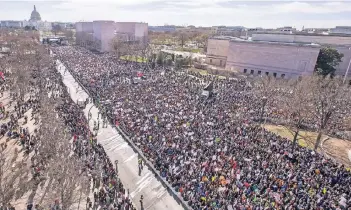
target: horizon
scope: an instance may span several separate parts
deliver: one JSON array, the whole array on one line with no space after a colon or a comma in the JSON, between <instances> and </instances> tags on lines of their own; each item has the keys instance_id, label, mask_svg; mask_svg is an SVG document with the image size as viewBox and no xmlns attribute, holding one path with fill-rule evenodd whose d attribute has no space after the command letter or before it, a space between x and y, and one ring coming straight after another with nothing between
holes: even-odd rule
<instances>
[{"instance_id":1,"label":"horizon","mask_svg":"<svg viewBox=\"0 0 351 210\"><path fill-rule=\"evenodd\" d=\"M43 21L54 22L72 22L102 20L112 20L118 22L145 22L152 26L161 26L165 25L186 26L193 25L198 27L223 26L242 26L248 28L275 28L287 26L293 27L297 29L306 28L333 28L336 26L348 26L351 22L351 2L341 1L291 1L287 0L279 1L253 1L219 0L136 0L121 1L105 0L98 1L90 0L86 1L80 0L72 0L68 1L59 0L55 1L1 1L0 16L0 20L14 20L21 21L28 20L33 9L34 4Z\"/></svg>"}]
</instances>

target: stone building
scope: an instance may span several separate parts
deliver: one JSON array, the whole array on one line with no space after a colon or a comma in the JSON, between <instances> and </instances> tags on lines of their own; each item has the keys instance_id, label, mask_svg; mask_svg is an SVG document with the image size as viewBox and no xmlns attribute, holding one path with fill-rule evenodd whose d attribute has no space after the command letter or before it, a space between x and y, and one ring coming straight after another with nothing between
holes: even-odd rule
<instances>
[{"instance_id":1,"label":"stone building","mask_svg":"<svg viewBox=\"0 0 351 210\"><path fill-rule=\"evenodd\" d=\"M40 13L36 10L36 6L34 4L34 8L32 12L31 13L30 19L27 21L23 21L23 27L28 26L33 27L37 30L42 31L50 31L52 28L52 23L47 21L42 21L42 19Z\"/></svg>"},{"instance_id":2,"label":"stone building","mask_svg":"<svg viewBox=\"0 0 351 210\"><path fill-rule=\"evenodd\" d=\"M312 75L313 73L320 49L319 45L298 44L278 43L238 40L231 40L229 46L227 59L225 68L232 71L241 72L246 74L259 75L269 75L280 78L291 78L303 75Z\"/></svg>"},{"instance_id":3,"label":"stone building","mask_svg":"<svg viewBox=\"0 0 351 210\"><path fill-rule=\"evenodd\" d=\"M309 44L313 43L321 45L323 47L330 47L334 48L340 52L344 54L342 61L336 68L335 74L340 76L344 76L351 77L350 69L351 57L351 35L342 34L334 35L310 34L298 34L300 33L292 34L277 34L260 33L252 35L252 41L259 41L280 42L284 42L293 44L296 43Z\"/></svg>"},{"instance_id":4,"label":"stone building","mask_svg":"<svg viewBox=\"0 0 351 210\"><path fill-rule=\"evenodd\" d=\"M111 43L115 37L124 42L142 43L146 43L148 40L148 23L126 22L102 21L94 21L92 22L76 22L76 43L81 46L86 47L92 50L96 50L102 52L108 52L112 50Z\"/></svg>"},{"instance_id":5,"label":"stone building","mask_svg":"<svg viewBox=\"0 0 351 210\"><path fill-rule=\"evenodd\" d=\"M271 75L275 77L287 78L292 77L297 77L301 75L312 75L320 49L320 45L306 44L300 44L277 42L257 41L253 41L230 37L219 37L217 38L212 38L208 40L208 49L206 59L206 63L217 66L227 70L232 71L255 75Z\"/></svg>"}]
</instances>

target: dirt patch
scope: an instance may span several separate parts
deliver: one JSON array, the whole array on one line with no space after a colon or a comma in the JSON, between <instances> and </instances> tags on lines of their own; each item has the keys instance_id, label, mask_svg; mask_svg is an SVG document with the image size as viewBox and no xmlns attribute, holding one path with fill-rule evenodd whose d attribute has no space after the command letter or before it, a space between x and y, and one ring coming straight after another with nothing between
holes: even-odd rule
<instances>
[{"instance_id":1,"label":"dirt patch","mask_svg":"<svg viewBox=\"0 0 351 210\"><path fill-rule=\"evenodd\" d=\"M348 151L351 150L351 141L344 140L340 139L333 138L326 140L323 145L324 150L326 151L328 155L334 158L340 162L341 163L346 165L351 166L351 162L348 156Z\"/></svg>"}]
</instances>

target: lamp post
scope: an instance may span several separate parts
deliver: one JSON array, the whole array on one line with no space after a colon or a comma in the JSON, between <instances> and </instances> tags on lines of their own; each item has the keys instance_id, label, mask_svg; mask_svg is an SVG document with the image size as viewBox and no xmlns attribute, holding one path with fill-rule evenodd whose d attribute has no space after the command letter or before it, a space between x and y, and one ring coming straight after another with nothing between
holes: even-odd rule
<instances>
[{"instance_id":1,"label":"lamp post","mask_svg":"<svg viewBox=\"0 0 351 210\"><path fill-rule=\"evenodd\" d=\"M260 122L262 122L264 113L264 111L267 101L267 97L263 96L265 97L262 97L262 99L263 105L262 103L261 111Z\"/></svg>"},{"instance_id":2,"label":"lamp post","mask_svg":"<svg viewBox=\"0 0 351 210\"><path fill-rule=\"evenodd\" d=\"M343 83L345 83L347 77L349 72L351 61L351 56L350 58L346 72L343 80ZM349 47L349 52L351 49L351 47Z\"/></svg>"},{"instance_id":3,"label":"lamp post","mask_svg":"<svg viewBox=\"0 0 351 210\"><path fill-rule=\"evenodd\" d=\"M88 125L91 119L91 110L94 106L94 104L89 108L88 113Z\"/></svg>"}]
</instances>

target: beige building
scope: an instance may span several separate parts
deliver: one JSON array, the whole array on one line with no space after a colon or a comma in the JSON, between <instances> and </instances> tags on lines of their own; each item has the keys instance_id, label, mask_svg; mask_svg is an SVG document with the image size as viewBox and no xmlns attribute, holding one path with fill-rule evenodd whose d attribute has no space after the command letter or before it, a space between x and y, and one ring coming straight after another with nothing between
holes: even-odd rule
<instances>
[{"instance_id":1,"label":"beige building","mask_svg":"<svg viewBox=\"0 0 351 210\"><path fill-rule=\"evenodd\" d=\"M314 68L316 63L320 48L318 45L289 44L283 43L259 42L251 41L231 40L229 46L226 64L226 69L247 74L258 75L270 75L281 78L286 78L297 77L303 75L309 75L313 74Z\"/></svg>"},{"instance_id":2,"label":"beige building","mask_svg":"<svg viewBox=\"0 0 351 210\"><path fill-rule=\"evenodd\" d=\"M226 69L232 71L255 75L271 75L275 77L287 78L292 77L297 77L301 75L310 75L313 73L314 69L320 49L320 45L269 42L265 41L250 41L236 38L224 37L212 38L208 40L208 49L206 59L207 64L218 66Z\"/></svg>"},{"instance_id":3,"label":"beige building","mask_svg":"<svg viewBox=\"0 0 351 210\"><path fill-rule=\"evenodd\" d=\"M207 52L205 62L208 64L217 66L225 68L226 64L228 53L230 39L225 37L222 38L216 38L208 39Z\"/></svg>"},{"instance_id":4,"label":"beige building","mask_svg":"<svg viewBox=\"0 0 351 210\"><path fill-rule=\"evenodd\" d=\"M81 46L85 47L92 50L96 50L102 52L107 52L111 51L111 43L114 38L118 38L123 41L131 41L141 43L148 42L148 23L126 22L102 21L94 21L92 22L76 22L76 43Z\"/></svg>"},{"instance_id":5,"label":"beige building","mask_svg":"<svg viewBox=\"0 0 351 210\"><path fill-rule=\"evenodd\" d=\"M275 34L260 33L252 35L252 41L265 41L276 42L297 43L308 44L313 43L318 44L322 46L329 46L334 48L338 50L339 52L344 54L342 61L336 68L336 75L343 76L348 72L347 76L351 77L350 69L349 72L348 69L350 68L351 56L351 35L328 35L306 34Z\"/></svg>"}]
</instances>

